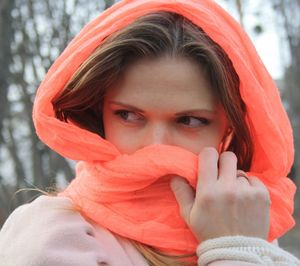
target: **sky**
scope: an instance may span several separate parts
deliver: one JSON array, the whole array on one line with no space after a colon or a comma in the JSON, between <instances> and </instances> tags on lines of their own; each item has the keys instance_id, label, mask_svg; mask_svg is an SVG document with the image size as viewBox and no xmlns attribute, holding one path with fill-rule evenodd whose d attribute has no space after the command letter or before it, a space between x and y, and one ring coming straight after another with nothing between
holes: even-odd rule
<instances>
[{"instance_id":1,"label":"sky","mask_svg":"<svg viewBox=\"0 0 300 266\"><path fill-rule=\"evenodd\" d=\"M244 23L246 31L252 40L260 56L266 67L274 79L278 79L282 78L283 74L284 65L287 65L289 60L288 55L285 51L287 51L286 43L284 40L284 33L278 26L274 12L271 6L271 1L259 0L243 0L244 8ZM232 0L216 0L216 2L226 9L230 14L238 20L238 14ZM258 23L263 26L263 33L260 34L256 34L253 29Z\"/></svg>"}]
</instances>

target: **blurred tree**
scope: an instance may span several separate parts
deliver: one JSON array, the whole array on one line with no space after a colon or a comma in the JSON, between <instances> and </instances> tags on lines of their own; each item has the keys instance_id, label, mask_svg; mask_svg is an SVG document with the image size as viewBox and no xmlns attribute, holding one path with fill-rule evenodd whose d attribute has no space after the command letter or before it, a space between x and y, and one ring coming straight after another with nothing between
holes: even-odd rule
<instances>
[{"instance_id":1,"label":"blurred tree","mask_svg":"<svg viewBox=\"0 0 300 266\"><path fill-rule=\"evenodd\" d=\"M0 64L1 68L0 75L0 131L2 133L3 121L7 113L7 96L8 86L9 66L12 60L12 56L10 48L10 44L12 40L13 36L12 21L11 12L15 4L15 0L0 0ZM3 140L1 133L0 135L0 146Z\"/></svg>"},{"instance_id":2,"label":"blurred tree","mask_svg":"<svg viewBox=\"0 0 300 266\"><path fill-rule=\"evenodd\" d=\"M287 109L293 125L295 145L296 153L294 167L294 171L298 178L296 181L300 186L299 173L300 175L300 103L300 35L300 0L272 0L274 9L278 15L277 23L279 23L278 27L283 27L285 35L284 37L288 44L290 59L289 63L285 69L284 81L285 91L285 98L287 99L288 103Z\"/></svg>"},{"instance_id":3,"label":"blurred tree","mask_svg":"<svg viewBox=\"0 0 300 266\"><path fill-rule=\"evenodd\" d=\"M94 0L89 1L81 0L47 0L43 1L31 0L0 0L0 9L1 13L0 20L0 64L3 69L0 72L0 127L3 146L0 146L1 157L0 162L0 212L0 225L9 213L17 206L31 199L37 192L30 191L13 194L20 188L36 187L44 190L50 187L54 187L60 182L64 184L73 178L72 162L52 151L37 138L31 117L33 101L36 90L49 68L71 39L91 18L97 15L105 8L110 6L115 2L110 0L102 1Z\"/></svg>"},{"instance_id":4,"label":"blurred tree","mask_svg":"<svg viewBox=\"0 0 300 266\"><path fill-rule=\"evenodd\" d=\"M15 0L0 0L0 64L1 68L0 75L0 149L3 144L3 139L2 132L4 120L7 116L8 110L8 103L7 98L9 82L8 80L10 72L9 71L9 66L12 61L12 55L11 51L10 46L14 33L12 27L12 18L11 13L13 9L15 4ZM9 195L8 189L3 183L3 179L0 175L0 196L1 204L3 201L4 208L0 210L0 224L5 219L6 211L7 207L2 199Z\"/></svg>"},{"instance_id":5,"label":"blurred tree","mask_svg":"<svg viewBox=\"0 0 300 266\"><path fill-rule=\"evenodd\" d=\"M246 7L247 9L248 0L242 0L244 1L238 0L225 0L225 3L230 6L230 9L233 10L235 9L237 11L238 19L239 22L244 29L244 11ZM221 2L220 3L221 5Z\"/></svg>"},{"instance_id":6,"label":"blurred tree","mask_svg":"<svg viewBox=\"0 0 300 266\"><path fill-rule=\"evenodd\" d=\"M300 99L300 0L272 0L269 2L260 1L256 8L255 14L257 18L257 22L253 29L256 34L262 34L267 26L267 20L270 19L262 15L265 11L261 9L264 3L264 8L268 10L268 5L275 10L276 21L273 22L277 28L277 32L282 38L281 47L283 56L291 58L285 66L284 76L282 80L277 81L280 88L280 92L286 109L289 115L293 128L294 133L295 155L295 159L294 164L289 175L298 186L300 186L300 103L299 105ZM248 11L250 1L226 0L225 2L238 12L239 19L242 25L245 26L243 23ZM295 213L300 216L300 193L297 193L295 201L296 205ZM287 42L288 51L285 51Z\"/></svg>"},{"instance_id":7,"label":"blurred tree","mask_svg":"<svg viewBox=\"0 0 300 266\"><path fill-rule=\"evenodd\" d=\"M242 26L243 28L244 26L244 14L243 5L241 0L235 0L235 4L239 15L239 19L240 23Z\"/></svg>"}]
</instances>

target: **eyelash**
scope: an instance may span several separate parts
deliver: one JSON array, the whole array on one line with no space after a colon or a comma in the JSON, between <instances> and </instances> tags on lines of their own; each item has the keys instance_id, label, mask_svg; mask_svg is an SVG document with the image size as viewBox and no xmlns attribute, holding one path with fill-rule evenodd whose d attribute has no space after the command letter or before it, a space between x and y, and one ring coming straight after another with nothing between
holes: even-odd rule
<instances>
[{"instance_id":1,"label":"eyelash","mask_svg":"<svg viewBox=\"0 0 300 266\"><path fill-rule=\"evenodd\" d=\"M203 125L198 125L201 126L205 126L210 124L211 122L210 120L202 117L188 116L183 116L176 119L176 122L184 125L187 127L192 128L199 127L197 126L190 126L185 124L184 121L184 120L189 119L195 119L199 121ZM128 115L129 114L131 113L134 114L138 117L139 117L137 120L141 120L140 119L140 115L137 115L133 112L126 110L120 109L122 110L118 110L114 111L114 114L124 121L129 123L132 122L125 119L127 118L124 118L124 114Z\"/></svg>"},{"instance_id":2,"label":"eyelash","mask_svg":"<svg viewBox=\"0 0 300 266\"><path fill-rule=\"evenodd\" d=\"M123 110L118 110L114 111L114 114L120 118L125 121L127 121L123 116L125 112L128 116L129 113L133 113L133 114L135 113L127 110L125 110L121 109Z\"/></svg>"},{"instance_id":3,"label":"eyelash","mask_svg":"<svg viewBox=\"0 0 300 266\"><path fill-rule=\"evenodd\" d=\"M181 116L183 117L179 117L177 120L177 122L180 122L180 120L182 124L186 124L182 122L184 121L182 120L189 119L195 119L199 121L200 123L201 121L201 124L205 125L209 125L210 123L210 121L208 119L200 117L190 116ZM191 127L193 126L188 126Z\"/></svg>"}]
</instances>

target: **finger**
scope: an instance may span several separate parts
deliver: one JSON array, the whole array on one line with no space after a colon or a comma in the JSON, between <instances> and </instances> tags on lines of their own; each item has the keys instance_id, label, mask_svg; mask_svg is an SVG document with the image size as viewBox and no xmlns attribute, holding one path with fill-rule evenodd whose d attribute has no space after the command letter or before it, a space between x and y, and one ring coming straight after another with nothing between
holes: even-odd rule
<instances>
[{"instance_id":1,"label":"finger","mask_svg":"<svg viewBox=\"0 0 300 266\"><path fill-rule=\"evenodd\" d=\"M217 181L218 173L218 161L219 155L216 149L209 147L205 147L207 148L203 148L199 155L198 160L199 160L198 175L197 190L195 191L200 191L200 187L204 187L214 183Z\"/></svg>"},{"instance_id":2,"label":"finger","mask_svg":"<svg viewBox=\"0 0 300 266\"><path fill-rule=\"evenodd\" d=\"M251 186L248 180L249 179L243 176L238 176L237 178L237 182L238 182L242 184L247 186Z\"/></svg>"},{"instance_id":3,"label":"finger","mask_svg":"<svg viewBox=\"0 0 300 266\"><path fill-rule=\"evenodd\" d=\"M245 172L242 170L238 169L236 173L236 176L239 177L245 177L247 180L248 177L246 173L247 172Z\"/></svg>"},{"instance_id":4,"label":"finger","mask_svg":"<svg viewBox=\"0 0 300 266\"><path fill-rule=\"evenodd\" d=\"M254 176L250 176L249 175L248 180L250 184L251 185L255 187L262 187L266 189L267 189L263 182L258 178Z\"/></svg>"},{"instance_id":5,"label":"finger","mask_svg":"<svg viewBox=\"0 0 300 266\"><path fill-rule=\"evenodd\" d=\"M182 217L187 221L189 216L189 214L194 203L194 199L195 195L193 188L182 178L180 177L175 177L171 180L170 185L172 190L179 205L180 212Z\"/></svg>"},{"instance_id":6,"label":"finger","mask_svg":"<svg viewBox=\"0 0 300 266\"><path fill-rule=\"evenodd\" d=\"M249 182L250 183L252 187L253 186L256 191L261 190L259 191L263 191L263 193L267 199L270 205L271 205L271 195L267 187L260 179L255 176L250 176L249 178L248 176Z\"/></svg>"},{"instance_id":7,"label":"finger","mask_svg":"<svg viewBox=\"0 0 300 266\"><path fill-rule=\"evenodd\" d=\"M238 182L241 182L239 183L244 184L248 186L252 186L251 185L250 183L247 175L246 172L245 172L241 170L237 170L236 177Z\"/></svg>"},{"instance_id":8,"label":"finger","mask_svg":"<svg viewBox=\"0 0 300 266\"><path fill-rule=\"evenodd\" d=\"M236 182L237 174L237 159L236 155L232 152L224 152L220 155L219 160L219 180L221 181L232 182Z\"/></svg>"}]
</instances>

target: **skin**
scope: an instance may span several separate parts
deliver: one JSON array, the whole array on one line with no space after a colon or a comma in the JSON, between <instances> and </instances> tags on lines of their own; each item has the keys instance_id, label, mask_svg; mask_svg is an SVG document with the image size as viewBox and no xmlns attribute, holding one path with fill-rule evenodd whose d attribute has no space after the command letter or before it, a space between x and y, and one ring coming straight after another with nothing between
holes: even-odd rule
<instances>
[{"instance_id":1,"label":"skin","mask_svg":"<svg viewBox=\"0 0 300 266\"><path fill-rule=\"evenodd\" d=\"M229 126L224 110L214 95L212 88L200 66L191 60L184 58L161 57L156 59L144 58L128 66L117 84L108 90L104 98L103 113L103 120L105 132L105 138L115 145L121 152L130 154L146 146L154 144L162 144L178 146L186 149L199 156L199 176L196 191L187 183L183 177L174 177L170 184L180 208L181 215L197 238L201 241L216 237L232 235L245 235L266 239L269 231L269 214L270 200L268 191L262 182L256 177L238 177L237 158L233 152L218 152Z\"/></svg>"},{"instance_id":2,"label":"skin","mask_svg":"<svg viewBox=\"0 0 300 266\"><path fill-rule=\"evenodd\" d=\"M179 146L198 154L205 146L218 147L228 126L227 120L224 112L213 95L210 85L197 64L183 58L179 59L171 58L162 58L157 60L145 59L139 61L127 68L119 83L108 91L105 97L103 115L105 134L105 138L117 146L122 153L132 153L139 149L152 144L163 144ZM184 113L179 115L176 113Z\"/></svg>"}]
</instances>

